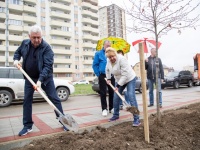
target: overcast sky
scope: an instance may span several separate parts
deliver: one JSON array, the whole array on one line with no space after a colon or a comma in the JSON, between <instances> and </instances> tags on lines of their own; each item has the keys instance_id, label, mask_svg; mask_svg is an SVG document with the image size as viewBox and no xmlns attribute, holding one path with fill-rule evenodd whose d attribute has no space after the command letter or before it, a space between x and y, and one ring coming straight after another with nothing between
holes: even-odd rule
<instances>
[{"instance_id":1,"label":"overcast sky","mask_svg":"<svg viewBox=\"0 0 200 150\"><path fill-rule=\"evenodd\" d=\"M183 32L179 35L176 30L173 30L169 31L167 35L162 36L159 40L162 44L160 48L159 49L159 56L161 59L163 64L164 64L168 67L172 67L177 70L181 70L185 66L193 66L193 57L196 53L200 53L200 27L195 30L193 29L185 29L180 32ZM137 53L138 47L138 45L134 46L131 46L131 50L129 53L128 58L131 65L135 65L135 63L139 62L139 54ZM128 33L127 36L127 40L130 45L134 41L139 39L143 39L144 37L151 38L154 36L149 36L146 34L140 34ZM115 4L123 8L124 5L122 0L99 0L99 6L107 6L113 4ZM130 22L126 16L126 23L129 24ZM147 57L151 54L145 54L145 57Z\"/></svg>"}]
</instances>

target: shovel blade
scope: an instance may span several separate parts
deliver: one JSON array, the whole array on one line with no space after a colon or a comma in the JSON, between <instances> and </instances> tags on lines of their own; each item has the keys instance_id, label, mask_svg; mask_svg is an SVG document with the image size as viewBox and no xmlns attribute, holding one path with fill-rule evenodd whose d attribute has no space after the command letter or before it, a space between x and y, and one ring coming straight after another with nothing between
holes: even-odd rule
<instances>
[{"instance_id":1,"label":"shovel blade","mask_svg":"<svg viewBox=\"0 0 200 150\"><path fill-rule=\"evenodd\" d=\"M61 123L61 124L71 131L78 132L78 127L79 129L78 124L75 120L74 120L72 116L68 114L64 114L66 115L59 116L58 119Z\"/></svg>"}]
</instances>

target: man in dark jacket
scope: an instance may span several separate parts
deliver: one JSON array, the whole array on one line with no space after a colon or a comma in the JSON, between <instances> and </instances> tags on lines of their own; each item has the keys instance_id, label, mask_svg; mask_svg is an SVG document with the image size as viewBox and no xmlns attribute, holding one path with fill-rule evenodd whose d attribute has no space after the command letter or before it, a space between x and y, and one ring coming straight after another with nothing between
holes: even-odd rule
<instances>
[{"instance_id":1,"label":"man in dark jacket","mask_svg":"<svg viewBox=\"0 0 200 150\"><path fill-rule=\"evenodd\" d=\"M98 77L99 81L100 95L102 110L102 116L107 116L107 103L106 99L107 89L108 86L109 98L109 111L111 114L113 107L113 98L114 92L112 88L108 85L107 84L104 78L106 78L105 70L107 61L107 59L105 55L105 50L106 48L111 46L111 45L110 41L106 40L107 41L104 41L103 47L101 51L96 52L94 57L93 64L92 66L95 74ZM110 80L112 85L115 85L115 80L113 76L112 76Z\"/></svg>"},{"instance_id":2,"label":"man in dark jacket","mask_svg":"<svg viewBox=\"0 0 200 150\"><path fill-rule=\"evenodd\" d=\"M53 64L54 60L53 58L54 54L49 44L42 39L42 32L41 28L37 25L35 25L30 28L29 35L30 40L23 40L19 48L15 51L13 61L14 59L14 66L16 67L21 64L19 62L22 56L23 62L22 67L25 71L36 84L38 88L42 88L44 90L48 97L58 109L62 114L64 112L63 111L61 103L59 98L57 95L53 79ZM23 125L24 125L23 129L19 132L18 136L22 136L32 131L33 122L32 117L32 105L34 89L32 84L25 78L24 94L23 111ZM64 126L62 127L66 130L67 130ZM55 115L58 117L58 114Z\"/></svg>"},{"instance_id":3,"label":"man in dark jacket","mask_svg":"<svg viewBox=\"0 0 200 150\"><path fill-rule=\"evenodd\" d=\"M156 82L156 49L154 48L151 49L151 54L145 61L145 68L147 72L147 76L149 89L149 96L150 104L147 106L150 107L154 106L154 95L153 91L154 89L154 85ZM160 108L162 108L162 95L161 86L161 82L163 82L164 76L164 72L162 62L160 58L158 58L159 66L158 78L158 82L159 98Z\"/></svg>"}]
</instances>

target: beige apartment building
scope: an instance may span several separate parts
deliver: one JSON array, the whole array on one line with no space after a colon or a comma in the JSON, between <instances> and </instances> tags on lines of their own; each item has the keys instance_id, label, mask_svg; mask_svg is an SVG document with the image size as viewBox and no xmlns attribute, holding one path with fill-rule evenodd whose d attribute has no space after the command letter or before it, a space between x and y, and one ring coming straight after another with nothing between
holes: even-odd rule
<instances>
[{"instance_id":1,"label":"beige apartment building","mask_svg":"<svg viewBox=\"0 0 200 150\"><path fill-rule=\"evenodd\" d=\"M94 76L92 68L93 57L96 49L96 44L99 38L98 21L98 0L27 0L8 0L8 4L5 0L0 0L0 66L13 66L13 56L14 52L18 47L23 39L27 39L30 26L36 24L40 25L43 31L43 37L51 46L55 54L54 58L54 76L60 78L64 78L73 81L84 79L91 81L94 79Z\"/></svg>"},{"instance_id":2,"label":"beige apartment building","mask_svg":"<svg viewBox=\"0 0 200 150\"><path fill-rule=\"evenodd\" d=\"M118 37L120 37L126 39L126 28L125 15L125 11L121 8L118 6L114 4L111 5L99 8L99 30L100 30L99 34L100 38L103 38L111 36Z\"/></svg>"}]
</instances>

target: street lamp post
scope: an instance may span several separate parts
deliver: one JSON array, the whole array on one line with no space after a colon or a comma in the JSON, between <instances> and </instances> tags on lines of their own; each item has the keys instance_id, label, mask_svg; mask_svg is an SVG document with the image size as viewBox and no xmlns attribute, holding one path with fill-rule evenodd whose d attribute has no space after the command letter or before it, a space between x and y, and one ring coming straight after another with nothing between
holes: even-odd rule
<instances>
[{"instance_id":1,"label":"street lamp post","mask_svg":"<svg viewBox=\"0 0 200 150\"><path fill-rule=\"evenodd\" d=\"M5 32L6 38L6 48L5 55L6 59L5 66L9 66L9 48L8 50L9 45L9 41L8 37L9 35L8 26L9 14L9 10L8 6L9 4L8 0L6 0L6 28Z\"/></svg>"}]
</instances>

